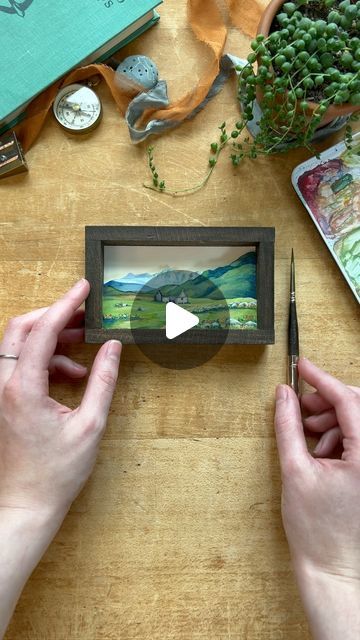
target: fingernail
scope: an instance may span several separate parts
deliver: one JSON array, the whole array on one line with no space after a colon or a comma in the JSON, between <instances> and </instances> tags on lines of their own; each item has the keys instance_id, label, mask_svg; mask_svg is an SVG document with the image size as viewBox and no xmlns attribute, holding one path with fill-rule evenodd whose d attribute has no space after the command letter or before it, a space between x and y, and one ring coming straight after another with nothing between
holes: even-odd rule
<instances>
[{"instance_id":1,"label":"fingernail","mask_svg":"<svg viewBox=\"0 0 360 640\"><path fill-rule=\"evenodd\" d=\"M108 344L106 353L107 357L119 360L122 346L120 341L115 340L111 340Z\"/></svg>"},{"instance_id":2,"label":"fingernail","mask_svg":"<svg viewBox=\"0 0 360 640\"><path fill-rule=\"evenodd\" d=\"M74 286L75 288L79 288L83 286L84 286L85 282L86 282L84 278L80 279Z\"/></svg>"},{"instance_id":3,"label":"fingernail","mask_svg":"<svg viewBox=\"0 0 360 640\"><path fill-rule=\"evenodd\" d=\"M74 369L75 368L81 370L86 370L87 368L87 367L75 362L73 362Z\"/></svg>"},{"instance_id":4,"label":"fingernail","mask_svg":"<svg viewBox=\"0 0 360 640\"><path fill-rule=\"evenodd\" d=\"M324 443L320 441L319 441L313 451L313 452L315 455L319 455L323 449Z\"/></svg>"},{"instance_id":5,"label":"fingernail","mask_svg":"<svg viewBox=\"0 0 360 640\"><path fill-rule=\"evenodd\" d=\"M278 384L276 388L276 401L282 400L286 400L288 396L287 386L282 384Z\"/></svg>"}]
</instances>

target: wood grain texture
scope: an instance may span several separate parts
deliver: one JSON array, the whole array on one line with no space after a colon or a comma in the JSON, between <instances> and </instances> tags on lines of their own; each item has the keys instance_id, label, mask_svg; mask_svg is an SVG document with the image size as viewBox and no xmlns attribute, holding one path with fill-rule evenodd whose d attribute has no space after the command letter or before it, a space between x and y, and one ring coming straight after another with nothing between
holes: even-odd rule
<instances>
[{"instance_id":1,"label":"wood grain texture","mask_svg":"<svg viewBox=\"0 0 360 640\"><path fill-rule=\"evenodd\" d=\"M50 303L84 273L84 225L272 226L276 228L275 314L277 343L272 346L226 346L207 364L195 370L169 371L151 364L134 345L124 348L120 379L94 474L72 508L56 538L26 586L5 640L310 640L290 567L288 550L280 519L280 478L273 428L274 385L286 379L286 338L290 255L293 246L297 270L298 312L302 353L349 383L359 383L359 307L309 217L295 195L289 179L293 168L310 155L304 150L245 164L235 171L225 153L206 189L186 199L172 199L144 189L142 183L147 177L145 146L131 146L124 124L104 86L98 88L104 103L104 121L88 139L69 138L50 117L36 145L27 155L30 173L0 182L0 226L1 330L10 317ZM236 122L235 81L231 81L198 117L155 141L155 158L160 174L171 187L191 186L203 176L209 149L221 121ZM146 53L158 63L161 77L168 79L170 96L177 99L195 83L208 61L206 47L196 42L186 23L186 2L165 0L159 25L126 48L122 54ZM54 386L52 392L55 398L75 408L81 396L84 384ZM244 57L248 49L248 38L231 28L226 50ZM89 345L67 350L82 363L91 364L98 347ZM323 149L339 140L339 134L318 146Z\"/></svg>"}]
</instances>

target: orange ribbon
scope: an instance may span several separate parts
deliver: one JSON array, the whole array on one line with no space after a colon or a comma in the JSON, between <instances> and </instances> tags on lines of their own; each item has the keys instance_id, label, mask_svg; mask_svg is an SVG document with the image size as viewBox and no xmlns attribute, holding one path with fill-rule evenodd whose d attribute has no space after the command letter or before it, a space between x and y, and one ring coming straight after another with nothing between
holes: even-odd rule
<instances>
[{"instance_id":1,"label":"orange ribbon","mask_svg":"<svg viewBox=\"0 0 360 640\"><path fill-rule=\"evenodd\" d=\"M227 34L227 29L215 0L188 0L188 12L189 22L195 35L199 41L204 43L212 50L213 58L211 65L195 87L182 98L165 108L157 110L149 109L143 115L138 124L144 125L151 119L163 119L180 121L187 117L204 99L219 72L221 58L225 45ZM91 64L74 70L51 86L34 99L26 110L26 119L16 126L15 130L25 152L31 147L37 138L43 126L48 113L60 88L69 84L87 79L97 74L101 75L105 81L123 117L131 99L115 82L115 70L103 64ZM226 0L232 23L250 36L254 36L263 10L257 0Z\"/></svg>"}]
</instances>

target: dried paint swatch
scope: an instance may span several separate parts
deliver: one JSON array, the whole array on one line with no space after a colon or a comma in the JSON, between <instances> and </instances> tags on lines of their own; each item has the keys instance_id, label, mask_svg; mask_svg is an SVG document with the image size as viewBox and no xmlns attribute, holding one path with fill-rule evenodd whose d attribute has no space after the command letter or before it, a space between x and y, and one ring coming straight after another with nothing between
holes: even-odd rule
<instances>
[{"instance_id":1,"label":"dried paint swatch","mask_svg":"<svg viewBox=\"0 0 360 640\"><path fill-rule=\"evenodd\" d=\"M314 158L299 165L293 172L292 179L294 187L300 198L310 214L319 231L357 299L360 303L360 136L354 138L353 148L348 150L343 143L334 146L321 154L320 159Z\"/></svg>"}]
</instances>

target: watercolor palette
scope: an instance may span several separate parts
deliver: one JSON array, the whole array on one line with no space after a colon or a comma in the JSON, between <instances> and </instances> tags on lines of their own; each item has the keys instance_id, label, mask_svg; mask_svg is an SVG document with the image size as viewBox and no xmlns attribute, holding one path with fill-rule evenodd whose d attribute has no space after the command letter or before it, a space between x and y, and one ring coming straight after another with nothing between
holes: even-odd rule
<instances>
[{"instance_id":1,"label":"watercolor palette","mask_svg":"<svg viewBox=\"0 0 360 640\"><path fill-rule=\"evenodd\" d=\"M320 158L314 157L295 168L292 175L292 182L295 189L348 283L358 302L360 302L360 134L354 136L353 148L349 151L343 143L337 144L321 154Z\"/></svg>"}]
</instances>

